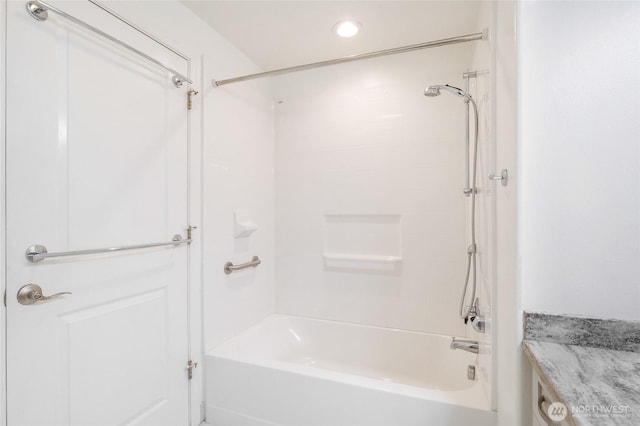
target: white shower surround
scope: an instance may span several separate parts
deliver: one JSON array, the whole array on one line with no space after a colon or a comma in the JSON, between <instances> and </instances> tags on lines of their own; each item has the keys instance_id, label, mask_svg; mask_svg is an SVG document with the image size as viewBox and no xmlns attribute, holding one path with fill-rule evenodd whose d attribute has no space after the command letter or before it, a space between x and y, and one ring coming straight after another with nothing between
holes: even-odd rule
<instances>
[{"instance_id":1,"label":"white shower surround","mask_svg":"<svg viewBox=\"0 0 640 426\"><path fill-rule=\"evenodd\" d=\"M449 350L450 337L424 333L275 314L208 353L205 358L207 382L206 413L207 424L218 426L250 425L255 426L295 426L348 425L352 426L401 425L406 426L432 424L442 426L453 426L472 423L479 426L490 426L496 423L495 413L489 410L488 398L479 382L467 379L467 366L476 364L476 355L458 350Z\"/></svg>"},{"instance_id":2,"label":"white shower surround","mask_svg":"<svg viewBox=\"0 0 640 426\"><path fill-rule=\"evenodd\" d=\"M473 46L473 42L291 74L274 78L276 137L276 312L286 314L442 334L465 335L469 332L458 316L458 304L465 276L468 199L464 197L464 101L451 95L427 99L422 92L428 84L464 85L462 75L472 64ZM357 259L376 257L401 258L401 265L351 263L340 268L323 260L336 255ZM397 217L395 230L380 218ZM350 233L342 241L337 238L338 229ZM485 253L485 241L478 241L482 257ZM483 187L486 180L479 179L478 186Z\"/></svg>"}]
</instances>

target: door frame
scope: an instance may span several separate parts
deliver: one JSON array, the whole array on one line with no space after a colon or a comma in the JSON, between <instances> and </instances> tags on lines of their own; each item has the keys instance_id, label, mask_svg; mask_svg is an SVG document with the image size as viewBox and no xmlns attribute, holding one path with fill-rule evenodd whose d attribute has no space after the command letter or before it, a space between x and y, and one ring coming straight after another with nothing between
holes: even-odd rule
<instances>
[{"instance_id":1,"label":"door frame","mask_svg":"<svg viewBox=\"0 0 640 426\"><path fill-rule=\"evenodd\" d=\"M202 180L203 136L202 128L204 109L204 94L194 96L192 109L187 112L188 150L189 191L188 198L189 207L188 214L188 222L192 227L192 242L189 248L189 293L188 297L189 345L190 359L198 365L194 370L189 391L190 415L190 426L199 426L204 420L204 379L203 346L202 293L203 289L202 274L202 261L203 257L202 246ZM205 85L205 80L202 70L202 56L189 59L189 72L194 84L189 86L188 90L201 90Z\"/></svg>"},{"instance_id":2,"label":"door frame","mask_svg":"<svg viewBox=\"0 0 640 426\"><path fill-rule=\"evenodd\" d=\"M3 25L4 31L0 31L0 99L3 99L0 103L0 270L2 273L0 289L3 300L0 304L0 381L3 385L0 388L0 426L6 426L7 417L6 416L6 367L6 310L4 298L6 294L6 258L5 254L6 240L6 217L5 213L6 209L5 203L6 199L5 194L5 158L6 136L6 66L7 68L6 57L7 7L7 0L0 0L0 21Z\"/></svg>"}]
</instances>

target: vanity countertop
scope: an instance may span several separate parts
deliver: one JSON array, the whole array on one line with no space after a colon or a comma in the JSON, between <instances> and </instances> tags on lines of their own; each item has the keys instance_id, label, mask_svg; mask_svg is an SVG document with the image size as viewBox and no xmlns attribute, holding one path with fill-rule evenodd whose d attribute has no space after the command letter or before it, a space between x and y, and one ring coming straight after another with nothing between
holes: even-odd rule
<instances>
[{"instance_id":1,"label":"vanity countertop","mask_svg":"<svg viewBox=\"0 0 640 426\"><path fill-rule=\"evenodd\" d=\"M525 339L522 346L534 369L554 399L565 404L573 414L566 419L570 424L584 426L625 425L640 426L640 322L596 319L531 313L525 314Z\"/></svg>"}]
</instances>

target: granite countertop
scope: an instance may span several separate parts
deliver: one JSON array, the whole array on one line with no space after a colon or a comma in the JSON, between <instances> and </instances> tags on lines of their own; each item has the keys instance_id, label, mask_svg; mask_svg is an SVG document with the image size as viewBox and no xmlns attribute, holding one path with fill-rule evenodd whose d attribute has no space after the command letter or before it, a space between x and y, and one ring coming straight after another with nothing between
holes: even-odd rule
<instances>
[{"instance_id":1,"label":"granite countertop","mask_svg":"<svg viewBox=\"0 0 640 426\"><path fill-rule=\"evenodd\" d=\"M569 424L584 426L625 425L640 426L640 322L630 321L605 320L533 313L525 312L525 337L523 349L536 372L554 400L564 403L573 414L567 418Z\"/></svg>"}]
</instances>

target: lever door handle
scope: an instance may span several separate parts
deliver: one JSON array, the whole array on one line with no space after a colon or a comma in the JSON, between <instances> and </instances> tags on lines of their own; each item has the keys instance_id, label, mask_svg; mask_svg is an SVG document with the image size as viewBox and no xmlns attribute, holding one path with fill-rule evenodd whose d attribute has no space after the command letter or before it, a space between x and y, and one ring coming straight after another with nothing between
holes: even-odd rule
<instances>
[{"instance_id":1,"label":"lever door handle","mask_svg":"<svg viewBox=\"0 0 640 426\"><path fill-rule=\"evenodd\" d=\"M69 295L73 293L69 292L62 292L54 294L50 296L43 296L42 290L40 286L36 284L28 284L23 286L18 290L17 297L18 302L23 305L30 305L40 301L48 300L59 297L65 295Z\"/></svg>"}]
</instances>

